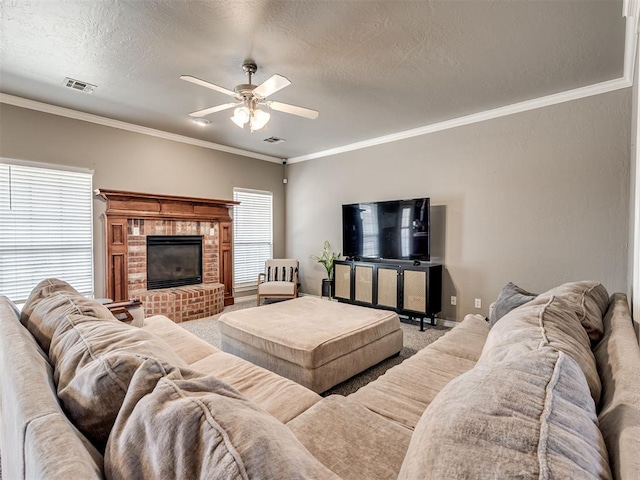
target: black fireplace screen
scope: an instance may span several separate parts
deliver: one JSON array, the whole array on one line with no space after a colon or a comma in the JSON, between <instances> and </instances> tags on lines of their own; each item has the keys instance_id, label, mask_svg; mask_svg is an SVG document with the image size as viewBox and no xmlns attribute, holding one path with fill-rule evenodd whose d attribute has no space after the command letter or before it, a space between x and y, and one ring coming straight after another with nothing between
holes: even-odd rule
<instances>
[{"instance_id":1,"label":"black fireplace screen","mask_svg":"<svg viewBox=\"0 0 640 480\"><path fill-rule=\"evenodd\" d=\"M202 283L202 236L147 236L147 286L148 290L197 284Z\"/></svg>"}]
</instances>

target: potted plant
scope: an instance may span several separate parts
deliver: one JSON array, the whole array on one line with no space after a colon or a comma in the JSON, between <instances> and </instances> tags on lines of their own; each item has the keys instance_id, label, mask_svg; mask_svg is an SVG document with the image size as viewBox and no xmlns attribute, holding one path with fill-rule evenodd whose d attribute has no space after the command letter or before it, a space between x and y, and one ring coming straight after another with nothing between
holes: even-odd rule
<instances>
[{"instance_id":1,"label":"potted plant","mask_svg":"<svg viewBox=\"0 0 640 480\"><path fill-rule=\"evenodd\" d=\"M327 278L323 279L322 288L322 296L332 297L333 288L334 261L340 258L340 253L331 252L330 241L325 241L323 251L320 256L312 255L311 258L324 266L327 272Z\"/></svg>"}]
</instances>

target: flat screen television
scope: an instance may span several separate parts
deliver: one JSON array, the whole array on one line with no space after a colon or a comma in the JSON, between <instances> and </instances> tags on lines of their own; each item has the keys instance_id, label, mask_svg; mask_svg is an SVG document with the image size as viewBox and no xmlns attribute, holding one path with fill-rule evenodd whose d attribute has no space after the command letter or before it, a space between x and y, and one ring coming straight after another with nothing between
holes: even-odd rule
<instances>
[{"instance_id":1,"label":"flat screen television","mask_svg":"<svg viewBox=\"0 0 640 480\"><path fill-rule=\"evenodd\" d=\"M343 234L343 255L351 259L374 260L416 260L430 261L430 198L418 198L416 199L348 204L342 206Z\"/></svg>"}]
</instances>

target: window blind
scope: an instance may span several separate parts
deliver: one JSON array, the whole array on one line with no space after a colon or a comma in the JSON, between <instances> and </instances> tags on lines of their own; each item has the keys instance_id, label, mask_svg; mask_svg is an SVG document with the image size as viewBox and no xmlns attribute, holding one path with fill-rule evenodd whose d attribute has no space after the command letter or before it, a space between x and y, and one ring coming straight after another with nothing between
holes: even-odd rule
<instances>
[{"instance_id":1,"label":"window blind","mask_svg":"<svg viewBox=\"0 0 640 480\"><path fill-rule=\"evenodd\" d=\"M43 279L53 277L66 281L81 293L89 296L93 296L93 254L92 209L92 174L9 164L0 162L0 294L5 295L15 302L24 302L33 288Z\"/></svg>"},{"instance_id":2,"label":"window blind","mask_svg":"<svg viewBox=\"0 0 640 480\"><path fill-rule=\"evenodd\" d=\"M265 261L272 258L272 193L234 188L234 200L242 203L234 207L234 284L236 288L248 287L256 285L258 274L264 272Z\"/></svg>"}]
</instances>

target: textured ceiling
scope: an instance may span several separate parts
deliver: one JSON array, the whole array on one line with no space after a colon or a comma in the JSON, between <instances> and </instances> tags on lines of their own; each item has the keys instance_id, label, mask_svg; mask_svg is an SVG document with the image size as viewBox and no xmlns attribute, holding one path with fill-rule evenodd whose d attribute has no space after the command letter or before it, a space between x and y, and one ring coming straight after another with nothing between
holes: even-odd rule
<instances>
[{"instance_id":1,"label":"textured ceiling","mask_svg":"<svg viewBox=\"0 0 640 480\"><path fill-rule=\"evenodd\" d=\"M368 1L292 1L88 0L62 1L0 0L0 92L281 158L300 156L621 77L623 73L624 29L621 0L585 1ZM274 111L266 129L252 133L238 128L229 119L232 110L211 114L208 128L197 127L187 113L230 101L228 96L179 80L179 75L190 74L231 89L247 80L240 66L246 58L259 64L253 83L259 84L276 72L291 79L292 85L274 94L270 99L319 110L319 119L309 120ZM84 94L61 86L66 76L97 85L94 94ZM287 142L271 146L262 140L271 136L283 137Z\"/></svg>"}]
</instances>

